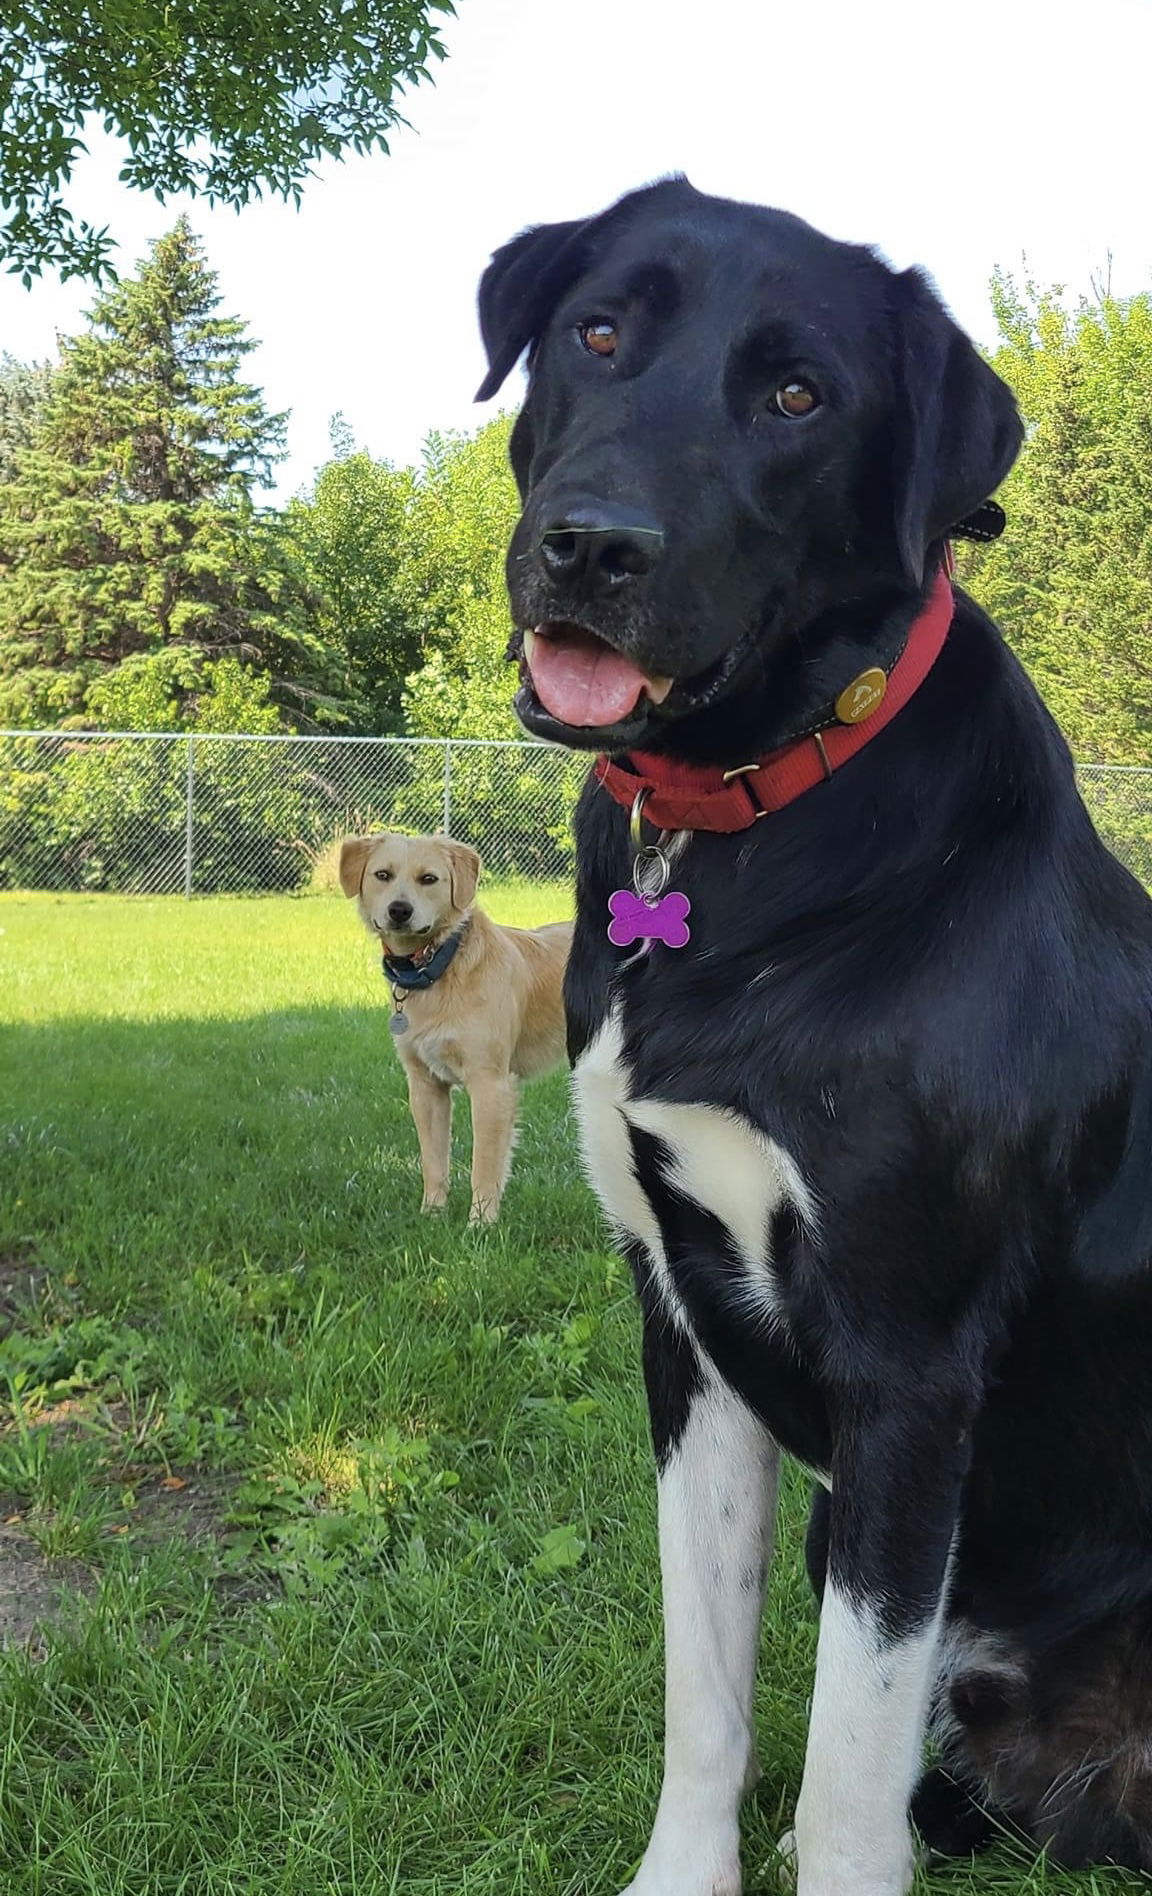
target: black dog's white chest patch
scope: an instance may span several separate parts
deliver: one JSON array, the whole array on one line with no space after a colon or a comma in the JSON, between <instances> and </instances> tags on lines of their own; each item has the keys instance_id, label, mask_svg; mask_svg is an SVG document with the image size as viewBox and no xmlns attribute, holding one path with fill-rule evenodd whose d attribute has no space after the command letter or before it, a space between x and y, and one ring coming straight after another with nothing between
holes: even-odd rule
<instances>
[{"instance_id":1,"label":"black dog's white chest patch","mask_svg":"<svg viewBox=\"0 0 1152 1896\"><path fill-rule=\"evenodd\" d=\"M646 1134L659 1141L667 1156L667 1179L672 1188L719 1221L729 1236L731 1253L741 1266L740 1282L730 1287L745 1322L755 1326L778 1326L783 1320L769 1237L775 1213L790 1203L810 1229L814 1222L813 1198L795 1162L783 1148L734 1110L715 1105L635 1096L624 1052L619 1016L613 1012L576 1065L573 1088L586 1170L607 1217L623 1238L641 1243L648 1258L655 1284L671 1319L685 1331L693 1328L682 1292L670 1265L663 1232L650 1197L639 1179L634 1159L634 1136Z\"/></svg>"}]
</instances>

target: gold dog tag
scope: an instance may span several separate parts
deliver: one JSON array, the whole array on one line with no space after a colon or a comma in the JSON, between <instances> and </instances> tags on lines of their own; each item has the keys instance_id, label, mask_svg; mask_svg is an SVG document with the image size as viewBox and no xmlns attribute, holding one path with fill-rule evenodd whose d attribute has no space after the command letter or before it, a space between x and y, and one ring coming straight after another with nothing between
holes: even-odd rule
<instances>
[{"instance_id":1,"label":"gold dog tag","mask_svg":"<svg viewBox=\"0 0 1152 1896\"><path fill-rule=\"evenodd\" d=\"M887 689L887 676L879 667L869 669L862 673L839 694L834 705L835 714L840 723L850 725L858 724L871 714L882 701Z\"/></svg>"}]
</instances>

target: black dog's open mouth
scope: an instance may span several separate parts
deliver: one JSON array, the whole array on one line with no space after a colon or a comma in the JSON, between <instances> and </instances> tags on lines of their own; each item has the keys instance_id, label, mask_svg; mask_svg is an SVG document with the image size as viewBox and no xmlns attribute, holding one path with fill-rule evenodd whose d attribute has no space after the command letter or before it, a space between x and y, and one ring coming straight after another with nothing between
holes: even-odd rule
<instances>
[{"instance_id":1,"label":"black dog's open mouth","mask_svg":"<svg viewBox=\"0 0 1152 1896\"><path fill-rule=\"evenodd\" d=\"M685 681L646 671L600 635L572 621L549 621L514 634L507 656L520 661L521 687L517 700L517 712L529 727L581 747L630 745L652 727L704 706L716 695L736 667L748 641L741 640L716 663Z\"/></svg>"},{"instance_id":2,"label":"black dog's open mouth","mask_svg":"<svg viewBox=\"0 0 1152 1896\"><path fill-rule=\"evenodd\" d=\"M659 706L668 696L674 680L643 672L637 664L590 630L571 622L551 621L523 633L524 660L538 699L557 722L580 728L608 728L629 718L643 698Z\"/></svg>"}]
</instances>

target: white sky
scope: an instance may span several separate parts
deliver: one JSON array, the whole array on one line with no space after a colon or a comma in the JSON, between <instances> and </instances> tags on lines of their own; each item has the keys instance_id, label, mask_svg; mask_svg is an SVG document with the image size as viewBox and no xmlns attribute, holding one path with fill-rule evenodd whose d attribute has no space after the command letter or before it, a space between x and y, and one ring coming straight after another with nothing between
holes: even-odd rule
<instances>
[{"instance_id":1,"label":"white sky","mask_svg":"<svg viewBox=\"0 0 1152 1896\"><path fill-rule=\"evenodd\" d=\"M1121 295L1152 284L1151 0L1098 0L1090 7L1052 0L809 0L801 7L760 0L460 0L434 87L414 91L391 155L328 166L307 190L301 212L269 201L237 213L174 201L163 207L118 185L116 148L99 133L69 195L72 209L114 230L123 269L186 207L220 276L225 311L245 317L263 346L248 360L272 407L292 410L280 495L298 490L327 455L329 415L344 410L360 443L396 461L414 460L429 427L475 427L486 415L470 402L483 370L474 314L475 282L490 250L527 223L595 212L626 189L677 168L701 188L790 208L837 236L876 243L896 264L925 263L956 314L982 341L992 339L986 281L997 263L1081 290L1112 256L1112 288ZM16 279L0 278L0 346L25 359L51 354L56 332L77 329L92 290L50 279L26 293Z\"/></svg>"}]
</instances>

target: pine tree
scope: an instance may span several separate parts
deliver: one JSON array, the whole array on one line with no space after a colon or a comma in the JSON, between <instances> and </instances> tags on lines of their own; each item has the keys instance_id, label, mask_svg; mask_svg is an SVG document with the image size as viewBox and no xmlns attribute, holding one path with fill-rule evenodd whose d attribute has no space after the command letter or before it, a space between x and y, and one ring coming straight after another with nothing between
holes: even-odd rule
<instances>
[{"instance_id":1,"label":"pine tree","mask_svg":"<svg viewBox=\"0 0 1152 1896\"><path fill-rule=\"evenodd\" d=\"M33 441L17 454L14 478L0 489L0 724L35 725L105 721L119 699L161 694L179 722L195 722L198 700L211 689L216 664L227 656L270 681L274 700L310 722L330 708L328 660L314 636L296 568L278 521L255 505L252 489L266 483L282 448L284 417L268 413L260 391L241 378L242 359L255 347L241 319L220 315L216 280L187 221L155 243L137 274L98 299L87 332L67 342Z\"/></svg>"},{"instance_id":2,"label":"pine tree","mask_svg":"<svg viewBox=\"0 0 1152 1896\"><path fill-rule=\"evenodd\" d=\"M0 483L10 480L14 475L18 455L31 441L38 427L51 385L52 368L48 362L25 364L4 351L0 356Z\"/></svg>"}]
</instances>

